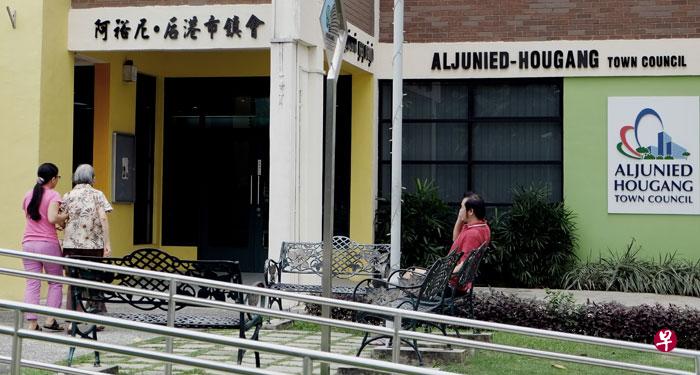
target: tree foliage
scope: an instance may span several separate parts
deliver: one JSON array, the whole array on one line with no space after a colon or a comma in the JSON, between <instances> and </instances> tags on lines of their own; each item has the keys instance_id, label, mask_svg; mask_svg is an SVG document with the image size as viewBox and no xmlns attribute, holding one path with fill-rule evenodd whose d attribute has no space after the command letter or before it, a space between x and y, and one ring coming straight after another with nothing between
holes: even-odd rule
<instances>
[{"instance_id":1,"label":"tree foliage","mask_svg":"<svg viewBox=\"0 0 700 375\"><path fill-rule=\"evenodd\" d=\"M491 221L492 237L492 250L486 254L481 275L488 281L498 284L516 287L556 287L560 285L563 276L574 264L577 259L575 252L577 244L576 228L573 212L566 208L563 202L550 202L548 189L528 187L516 189L512 208Z\"/></svg>"},{"instance_id":2,"label":"tree foliage","mask_svg":"<svg viewBox=\"0 0 700 375\"><path fill-rule=\"evenodd\" d=\"M446 250L451 244L451 238L452 222L456 214L438 195L438 188L432 181L417 179L415 192L403 192L402 197L401 249L402 253L401 260L401 267L416 266L427 267L433 263L436 258L446 255ZM375 226L376 242L389 243L391 224L389 203L383 199L377 211Z\"/></svg>"}]
</instances>

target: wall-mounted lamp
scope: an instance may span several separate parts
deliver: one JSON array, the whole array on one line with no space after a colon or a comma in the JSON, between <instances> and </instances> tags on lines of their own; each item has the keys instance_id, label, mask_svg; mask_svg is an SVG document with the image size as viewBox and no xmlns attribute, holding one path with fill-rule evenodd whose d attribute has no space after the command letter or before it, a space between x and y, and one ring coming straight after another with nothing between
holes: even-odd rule
<instances>
[{"instance_id":1,"label":"wall-mounted lamp","mask_svg":"<svg viewBox=\"0 0 700 375\"><path fill-rule=\"evenodd\" d=\"M122 78L124 82L136 82L137 80L137 69L132 60L126 60L123 65L122 70Z\"/></svg>"},{"instance_id":2,"label":"wall-mounted lamp","mask_svg":"<svg viewBox=\"0 0 700 375\"><path fill-rule=\"evenodd\" d=\"M16 10L12 10L8 5L6 8L6 9L12 25L13 29L16 29Z\"/></svg>"}]
</instances>

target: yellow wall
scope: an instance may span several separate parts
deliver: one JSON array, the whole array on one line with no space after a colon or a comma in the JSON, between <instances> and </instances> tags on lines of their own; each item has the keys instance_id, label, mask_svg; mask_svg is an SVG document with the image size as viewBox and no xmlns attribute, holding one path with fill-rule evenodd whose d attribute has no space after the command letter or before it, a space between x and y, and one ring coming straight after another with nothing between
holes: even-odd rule
<instances>
[{"instance_id":1,"label":"yellow wall","mask_svg":"<svg viewBox=\"0 0 700 375\"><path fill-rule=\"evenodd\" d=\"M59 166L62 175L66 177L60 186L60 190L68 190L71 186L70 180L72 165L73 115L73 83L74 61L73 54L67 51L67 27L68 17L58 15L66 15L70 5L70 0L44 0L43 27L41 82L41 122L39 160L50 160Z\"/></svg>"},{"instance_id":2,"label":"yellow wall","mask_svg":"<svg viewBox=\"0 0 700 375\"><path fill-rule=\"evenodd\" d=\"M111 197L111 144L113 131L133 134L135 130L135 114L136 84L122 82L121 71L123 61L132 60L138 71L156 77L156 127L154 180L155 184L154 205L154 243L149 245L161 248L175 256L192 259L196 259L196 247L161 246L161 218L163 149L164 77L212 77L269 76L269 51L220 51L218 52L125 52L91 53L85 55L104 63L96 65L94 162L96 170L96 186L105 192L106 196ZM114 204L114 211L110 215L111 239L114 256L121 256L146 245L133 245L133 204ZM99 79L99 74L104 74L105 80Z\"/></svg>"},{"instance_id":3,"label":"yellow wall","mask_svg":"<svg viewBox=\"0 0 700 375\"><path fill-rule=\"evenodd\" d=\"M70 0L1 0L0 5L3 15L0 19L0 111L2 115L0 130L0 148L4 156L0 159L0 247L20 250L25 219L19 208L24 193L32 187L36 177L36 169L41 162L50 161L57 164L63 176L69 176L72 162L72 106L73 58L67 50L67 17ZM0 276L3 285L0 298L22 299L24 287L23 280L6 276ZM5 10L6 5L17 12L17 28L13 29ZM0 258L0 267L21 267L18 261ZM71 187L67 177L56 189L62 193Z\"/></svg>"},{"instance_id":4,"label":"yellow wall","mask_svg":"<svg viewBox=\"0 0 700 375\"><path fill-rule=\"evenodd\" d=\"M374 243L374 237L373 223L374 217L374 199L375 195L373 189L374 184L376 153L375 155L377 133L375 129L374 113L375 101L375 81L373 75L359 71L355 71L352 76L352 135L351 152L350 237L359 242Z\"/></svg>"}]
</instances>

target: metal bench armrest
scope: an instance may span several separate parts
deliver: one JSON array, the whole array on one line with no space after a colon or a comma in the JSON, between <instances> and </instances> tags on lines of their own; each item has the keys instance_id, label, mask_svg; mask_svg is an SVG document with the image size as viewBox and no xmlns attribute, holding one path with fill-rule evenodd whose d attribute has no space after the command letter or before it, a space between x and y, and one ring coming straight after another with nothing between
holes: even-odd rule
<instances>
[{"instance_id":1,"label":"metal bench armrest","mask_svg":"<svg viewBox=\"0 0 700 375\"><path fill-rule=\"evenodd\" d=\"M267 259L264 264L263 276L264 286L269 287L274 284L281 282L281 268L279 262L272 259Z\"/></svg>"},{"instance_id":2,"label":"metal bench armrest","mask_svg":"<svg viewBox=\"0 0 700 375\"><path fill-rule=\"evenodd\" d=\"M400 285L381 279L368 278L359 282L355 287L353 294L353 301L362 301L366 299L367 293L358 293L363 284L366 284L365 290L376 289L382 288L388 290L393 290L404 295L405 297L415 298L414 290L416 293L421 286L422 285L414 285L408 286Z\"/></svg>"},{"instance_id":3,"label":"metal bench armrest","mask_svg":"<svg viewBox=\"0 0 700 375\"><path fill-rule=\"evenodd\" d=\"M425 280L427 274L427 270L423 268L419 267L411 267L409 268L396 270L390 274L388 280L393 280L394 275L398 274L398 280L401 282L409 282L411 286L418 286L422 284ZM401 286L406 286L405 284Z\"/></svg>"}]
</instances>

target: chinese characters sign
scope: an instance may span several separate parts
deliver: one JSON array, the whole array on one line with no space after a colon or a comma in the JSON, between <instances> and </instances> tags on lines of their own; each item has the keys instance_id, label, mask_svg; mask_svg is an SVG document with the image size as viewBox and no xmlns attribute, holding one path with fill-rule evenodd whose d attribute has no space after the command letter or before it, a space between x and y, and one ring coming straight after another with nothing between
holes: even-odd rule
<instances>
[{"instance_id":1,"label":"chinese characters sign","mask_svg":"<svg viewBox=\"0 0 700 375\"><path fill-rule=\"evenodd\" d=\"M700 102L698 97L667 97L608 97L608 213L659 214L700 214L699 158L700 150Z\"/></svg>"},{"instance_id":2,"label":"chinese characters sign","mask_svg":"<svg viewBox=\"0 0 700 375\"><path fill-rule=\"evenodd\" d=\"M248 5L177 6L173 7L140 7L73 9L70 13L69 28L69 49L74 51L87 50L158 50L262 48L268 47L271 37L271 28L265 21L271 19L271 6L263 4L254 6Z\"/></svg>"},{"instance_id":3,"label":"chinese characters sign","mask_svg":"<svg viewBox=\"0 0 700 375\"><path fill-rule=\"evenodd\" d=\"M345 51L346 53L355 54L356 56L356 61L360 63L365 63L370 67L374 59L374 50L373 46L374 44L369 41L364 42L357 39L357 32L351 34L351 30L347 30L349 31L346 42Z\"/></svg>"}]
</instances>

